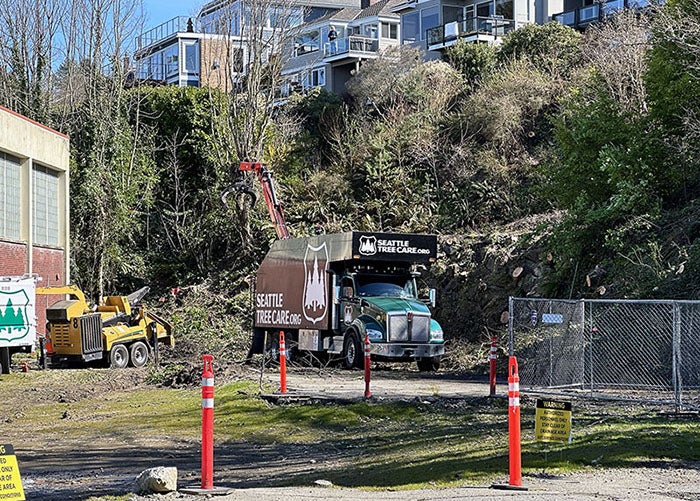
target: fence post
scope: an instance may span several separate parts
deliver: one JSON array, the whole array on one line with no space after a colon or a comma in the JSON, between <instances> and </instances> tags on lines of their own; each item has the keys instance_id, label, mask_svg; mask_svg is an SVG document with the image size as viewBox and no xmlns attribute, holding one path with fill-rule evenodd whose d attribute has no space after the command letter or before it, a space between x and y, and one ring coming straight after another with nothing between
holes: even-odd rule
<instances>
[{"instance_id":1,"label":"fence post","mask_svg":"<svg viewBox=\"0 0 700 501\"><path fill-rule=\"evenodd\" d=\"M509 356L514 356L514 343L513 320L513 297L509 295L509 315L508 322L509 344Z\"/></svg>"},{"instance_id":2,"label":"fence post","mask_svg":"<svg viewBox=\"0 0 700 501\"><path fill-rule=\"evenodd\" d=\"M496 371L497 349L497 336L493 335L491 342L491 346L489 352L490 378L490 396L495 396L496 392Z\"/></svg>"},{"instance_id":3,"label":"fence post","mask_svg":"<svg viewBox=\"0 0 700 501\"><path fill-rule=\"evenodd\" d=\"M680 369L680 362L681 353L680 349L681 333L681 313L680 306L677 302L673 302L673 330L672 341L673 345L672 354L672 383L674 391L674 397L676 412L680 412L682 404Z\"/></svg>"}]
</instances>

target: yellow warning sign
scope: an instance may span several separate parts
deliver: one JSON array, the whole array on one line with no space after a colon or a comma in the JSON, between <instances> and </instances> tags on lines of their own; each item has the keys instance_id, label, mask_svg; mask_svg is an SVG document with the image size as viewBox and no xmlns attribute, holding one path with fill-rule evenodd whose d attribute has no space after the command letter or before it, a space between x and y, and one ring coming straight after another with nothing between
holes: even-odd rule
<instances>
[{"instance_id":1,"label":"yellow warning sign","mask_svg":"<svg viewBox=\"0 0 700 501\"><path fill-rule=\"evenodd\" d=\"M0 501L24 501L25 497L21 480L19 469L12 445L7 444L5 445L0 445Z\"/></svg>"},{"instance_id":2,"label":"yellow warning sign","mask_svg":"<svg viewBox=\"0 0 700 501\"><path fill-rule=\"evenodd\" d=\"M538 399L536 405L535 428L535 438L537 441L550 442L571 442L571 433L572 411L571 402L562 402Z\"/></svg>"}]
</instances>

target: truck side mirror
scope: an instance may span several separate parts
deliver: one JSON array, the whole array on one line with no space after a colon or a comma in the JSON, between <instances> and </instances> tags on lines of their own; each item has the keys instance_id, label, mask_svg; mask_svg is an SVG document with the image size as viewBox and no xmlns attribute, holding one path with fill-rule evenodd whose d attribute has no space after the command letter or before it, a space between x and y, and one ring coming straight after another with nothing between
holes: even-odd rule
<instances>
[{"instance_id":1,"label":"truck side mirror","mask_svg":"<svg viewBox=\"0 0 700 501\"><path fill-rule=\"evenodd\" d=\"M436 302L436 289L432 288L429 291L429 302L432 308L435 308Z\"/></svg>"}]
</instances>

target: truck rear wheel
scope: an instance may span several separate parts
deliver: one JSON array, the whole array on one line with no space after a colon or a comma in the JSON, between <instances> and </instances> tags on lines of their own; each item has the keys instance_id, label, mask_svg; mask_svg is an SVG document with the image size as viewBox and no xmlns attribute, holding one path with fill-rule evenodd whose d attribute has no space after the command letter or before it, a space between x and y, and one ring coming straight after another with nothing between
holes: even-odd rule
<instances>
[{"instance_id":1,"label":"truck rear wheel","mask_svg":"<svg viewBox=\"0 0 700 501\"><path fill-rule=\"evenodd\" d=\"M116 368L120 369L124 368L128 365L129 361L129 353L125 345L121 344L116 344L112 346L110 351L110 355L109 359L111 368Z\"/></svg>"},{"instance_id":2,"label":"truck rear wheel","mask_svg":"<svg viewBox=\"0 0 700 501\"><path fill-rule=\"evenodd\" d=\"M346 334L343 345L343 363L346 369L362 367L363 361L363 354L358 336L355 332L351 332Z\"/></svg>"},{"instance_id":3,"label":"truck rear wheel","mask_svg":"<svg viewBox=\"0 0 700 501\"><path fill-rule=\"evenodd\" d=\"M427 357L425 358L420 358L416 359L417 366L420 372L434 372L439 370L440 366L440 357Z\"/></svg>"},{"instance_id":4,"label":"truck rear wheel","mask_svg":"<svg viewBox=\"0 0 700 501\"><path fill-rule=\"evenodd\" d=\"M149 356L149 351L147 345L140 341L137 341L131 345L130 350L130 362L132 366L137 368L142 367L147 363Z\"/></svg>"}]
</instances>

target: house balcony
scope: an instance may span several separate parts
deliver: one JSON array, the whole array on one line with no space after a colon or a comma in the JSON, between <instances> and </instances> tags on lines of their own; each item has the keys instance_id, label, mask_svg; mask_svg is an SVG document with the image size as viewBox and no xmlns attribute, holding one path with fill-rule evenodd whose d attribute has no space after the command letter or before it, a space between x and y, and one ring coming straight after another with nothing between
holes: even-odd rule
<instances>
[{"instance_id":1,"label":"house balcony","mask_svg":"<svg viewBox=\"0 0 700 501\"><path fill-rule=\"evenodd\" d=\"M377 57L380 48L379 39L353 35L347 37L338 39L334 41L325 43L323 48L324 54L324 61L330 63L341 62L346 60L363 59L370 57Z\"/></svg>"},{"instance_id":2,"label":"house balcony","mask_svg":"<svg viewBox=\"0 0 700 501\"><path fill-rule=\"evenodd\" d=\"M452 22L436 27L427 30L426 34L428 50L439 50L444 49L454 44L459 40L463 40L469 42L495 42L510 32L522 26L525 23L516 23L516 21L497 16L491 17L481 17L469 18L465 20Z\"/></svg>"},{"instance_id":3,"label":"house balcony","mask_svg":"<svg viewBox=\"0 0 700 501\"><path fill-rule=\"evenodd\" d=\"M137 36L136 41L136 52L140 51L146 48L157 44L172 37L179 32L193 31L192 20L188 17L178 16Z\"/></svg>"},{"instance_id":4,"label":"house balcony","mask_svg":"<svg viewBox=\"0 0 700 501\"><path fill-rule=\"evenodd\" d=\"M590 25L598 22L616 13L625 9L644 9L652 6L652 0L609 0L602 2L553 15L552 19L564 25L577 29L584 29Z\"/></svg>"}]
</instances>

